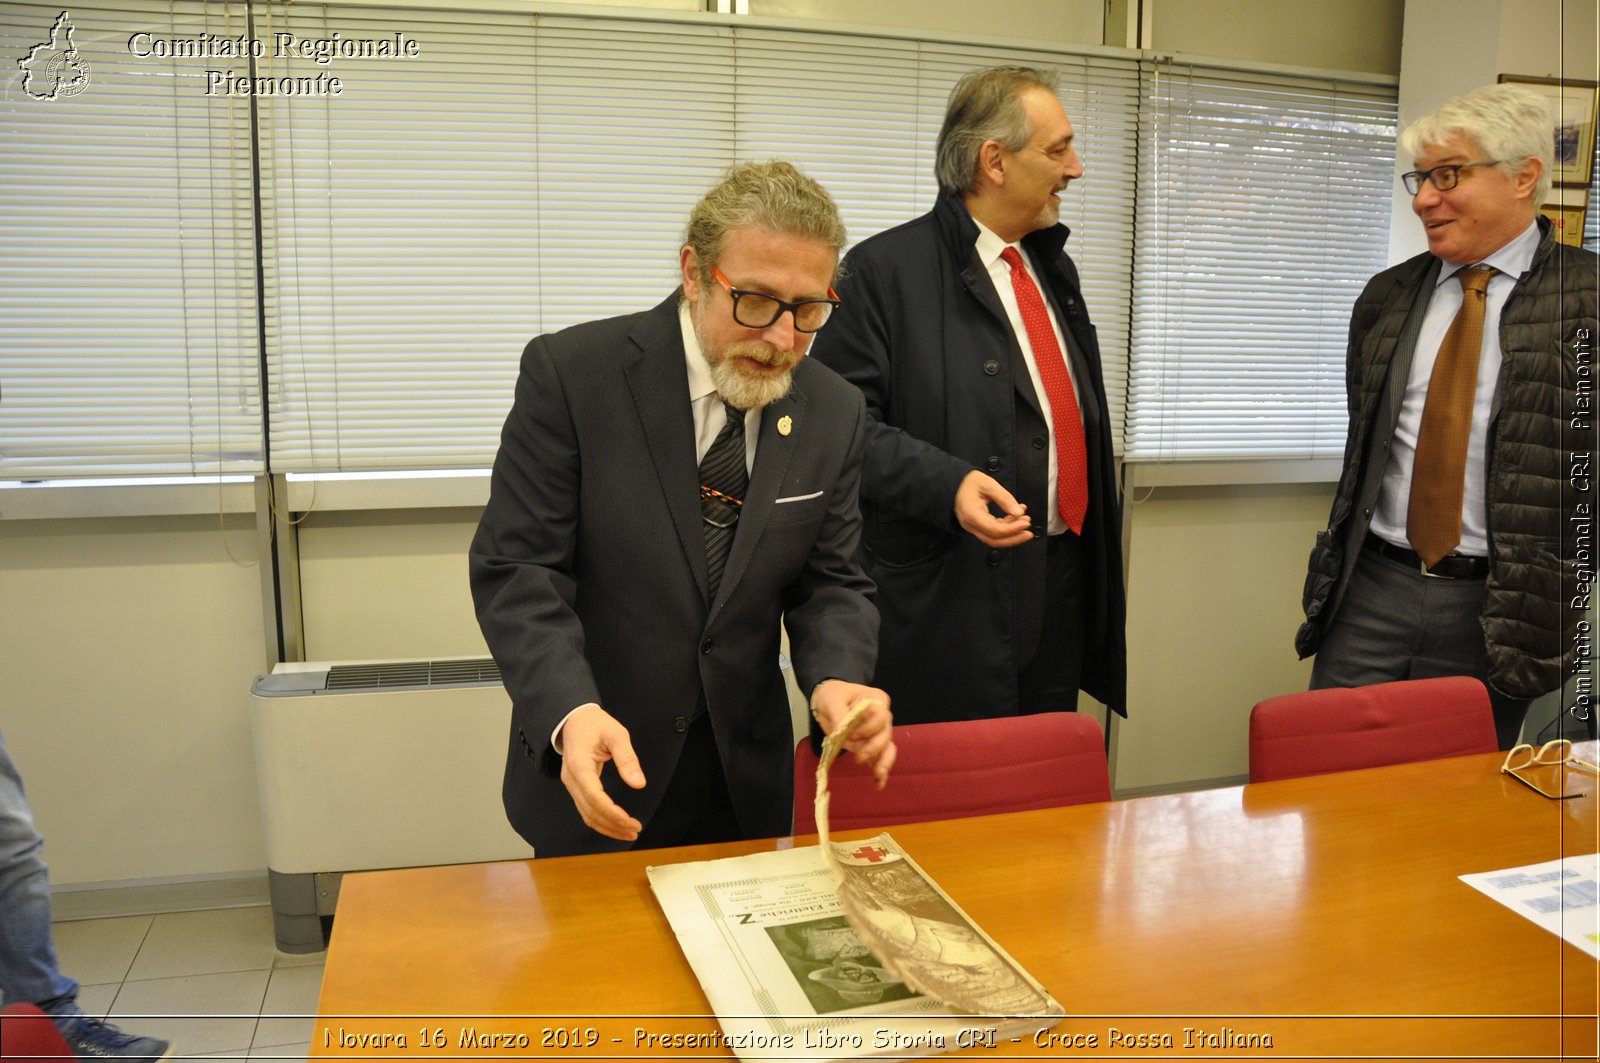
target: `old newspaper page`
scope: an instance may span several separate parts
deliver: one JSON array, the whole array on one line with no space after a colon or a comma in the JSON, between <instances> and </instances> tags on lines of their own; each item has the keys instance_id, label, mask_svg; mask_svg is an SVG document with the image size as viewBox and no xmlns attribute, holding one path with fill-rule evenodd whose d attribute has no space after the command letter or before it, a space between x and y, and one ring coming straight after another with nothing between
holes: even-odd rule
<instances>
[{"instance_id":1,"label":"old newspaper page","mask_svg":"<svg viewBox=\"0 0 1600 1063\"><path fill-rule=\"evenodd\" d=\"M839 849L851 849L861 872L874 907L874 931L912 956L920 985L953 986L965 994L976 982L993 1002L1019 1005L975 1015L919 990L876 955L846 915L832 874L816 846L647 868L648 879L717 1017L726 1046L744 1060L906 1058L983 1045L997 1047L1054 1025L1064 1012L1059 1005L941 892L886 833Z\"/></svg>"},{"instance_id":2,"label":"old newspaper page","mask_svg":"<svg viewBox=\"0 0 1600 1063\"><path fill-rule=\"evenodd\" d=\"M830 843L828 771L871 701L856 706L824 741L816 773L815 815L820 837L819 850L833 875L845 915L874 954L907 986L961 1010L977 1014L1044 1014L1053 1001L988 938L983 936L884 834L867 846Z\"/></svg>"},{"instance_id":3,"label":"old newspaper page","mask_svg":"<svg viewBox=\"0 0 1600 1063\"><path fill-rule=\"evenodd\" d=\"M715 1011L727 1046L745 1060L796 1059L904 1058L975 1046L997 1047L1054 1025L1065 1012L1046 991L972 921L886 833L865 841L839 844L828 841L828 769L863 710L856 710L826 739L818 771L816 805L821 845L732 858L647 868L648 879Z\"/></svg>"}]
</instances>

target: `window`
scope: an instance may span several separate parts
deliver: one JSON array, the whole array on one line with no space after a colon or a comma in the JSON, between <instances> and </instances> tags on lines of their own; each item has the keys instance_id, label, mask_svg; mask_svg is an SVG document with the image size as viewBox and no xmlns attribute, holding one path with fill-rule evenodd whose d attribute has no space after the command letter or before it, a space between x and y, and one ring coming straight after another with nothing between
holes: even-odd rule
<instances>
[{"instance_id":1,"label":"window","mask_svg":"<svg viewBox=\"0 0 1600 1063\"><path fill-rule=\"evenodd\" d=\"M259 472L262 457L249 101L210 100L194 66L147 54L152 39L247 32L233 6L163 1L109 5L0 5L0 56L28 64L6 82L0 120L0 480L109 475L200 475Z\"/></svg>"},{"instance_id":2,"label":"window","mask_svg":"<svg viewBox=\"0 0 1600 1063\"><path fill-rule=\"evenodd\" d=\"M1349 313L1366 280L1385 266L1397 112L1393 86L1213 69L1190 64L1151 63L1146 68L1136 244L1131 379L1125 455L1136 460L1339 457L1345 437L1344 359Z\"/></svg>"},{"instance_id":3,"label":"window","mask_svg":"<svg viewBox=\"0 0 1600 1063\"><path fill-rule=\"evenodd\" d=\"M838 199L852 242L914 217L933 204L932 152L949 90L964 71L1001 62L1057 67L1087 173L1066 194L1062 213L1101 343L1108 396L1130 458L1159 459L1335 453L1343 439L1342 347L1350 301L1385 255L1394 132L1393 85L1149 62L1115 48L1045 51L867 33L822 32L695 15L649 18L326 3L105 2L71 9L72 46L89 79L81 92L34 100L14 78L3 106L6 180L0 188L0 480L161 474L396 472L485 468L494 456L524 343L535 334L654 305L674 289L680 232L690 206L732 161L787 157L819 179ZM51 39L60 8L1 3L0 47L17 56ZM193 52L194 41L238 41L256 56Z\"/></svg>"},{"instance_id":4,"label":"window","mask_svg":"<svg viewBox=\"0 0 1600 1063\"><path fill-rule=\"evenodd\" d=\"M261 102L264 254L272 469L293 472L485 467L493 460L524 343L539 332L653 306L675 289L682 228L689 209L730 163L747 159L788 158L824 184L837 199L853 242L929 210L934 197L933 147L949 90L964 71L994 62L1063 65L1063 98L1082 131L1089 179L1067 197L1075 206L1073 251L1092 278L1085 293L1106 347L1108 380L1120 382L1125 351L1137 70L1128 59L974 49L901 39L711 24L367 9L299 4L277 10L273 29L303 38L407 36L419 42L419 57L346 67L346 92L337 98L274 97ZM301 57L272 76L311 77L321 68Z\"/></svg>"}]
</instances>

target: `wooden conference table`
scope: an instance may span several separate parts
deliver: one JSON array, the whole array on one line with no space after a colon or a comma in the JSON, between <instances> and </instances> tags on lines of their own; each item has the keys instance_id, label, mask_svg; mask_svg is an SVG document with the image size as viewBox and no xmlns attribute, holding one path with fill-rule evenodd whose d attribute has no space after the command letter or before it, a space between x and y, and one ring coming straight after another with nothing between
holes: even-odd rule
<instances>
[{"instance_id":1,"label":"wooden conference table","mask_svg":"<svg viewBox=\"0 0 1600 1063\"><path fill-rule=\"evenodd\" d=\"M1579 800L1549 801L1498 772L1497 754L1074 807L892 827L890 833L952 897L1066 1007L1051 1046L1007 1042L957 1053L991 1059L1038 1055L1078 1058L1441 1058L1595 1059L1598 964L1589 955L1458 880L1459 874L1507 869L1600 850L1594 777L1573 771L1567 785L1588 792ZM756 852L789 842L768 840L648 852L376 872L344 879L310 1049L312 1058L704 1058L730 1055L723 1047L669 1051L637 1045L637 1033L712 1033L707 1001L646 881L645 866ZM529 1048L460 1049L461 1029L526 1034ZM1129 1046L1137 1034L1173 1037L1174 1048ZM1241 1035L1269 1035L1273 1047L1246 1047Z\"/></svg>"}]
</instances>

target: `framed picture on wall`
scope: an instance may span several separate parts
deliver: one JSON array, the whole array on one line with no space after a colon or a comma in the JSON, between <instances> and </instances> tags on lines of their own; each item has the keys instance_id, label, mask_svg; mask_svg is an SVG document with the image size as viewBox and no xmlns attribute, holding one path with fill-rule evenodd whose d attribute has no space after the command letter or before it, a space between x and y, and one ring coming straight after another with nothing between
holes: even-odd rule
<instances>
[{"instance_id":1,"label":"framed picture on wall","mask_svg":"<svg viewBox=\"0 0 1600 1063\"><path fill-rule=\"evenodd\" d=\"M1564 186L1587 186L1591 181L1596 135L1597 97L1600 93L1600 83L1573 79L1552 79L1502 73L1499 82L1516 84L1538 92L1550 99L1555 117L1555 153L1551 174L1554 184Z\"/></svg>"},{"instance_id":2,"label":"framed picture on wall","mask_svg":"<svg viewBox=\"0 0 1600 1063\"><path fill-rule=\"evenodd\" d=\"M1551 203L1547 203L1540 208L1540 212L1552 221L1554 236L1558 242L1574 246L1582 246L1586 211L1584 207Z\"/></svg>"}]
</instances>

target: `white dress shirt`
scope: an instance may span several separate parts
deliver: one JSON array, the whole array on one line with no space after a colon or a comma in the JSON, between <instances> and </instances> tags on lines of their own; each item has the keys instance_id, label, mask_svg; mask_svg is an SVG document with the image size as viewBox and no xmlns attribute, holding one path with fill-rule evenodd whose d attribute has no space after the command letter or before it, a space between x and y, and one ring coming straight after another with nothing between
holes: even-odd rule
<instances>
[{"instance_id":1,"label":"white dress shirt","mask_svg":"<svg viewBox=\"0 0 1600 1063\"><path fill-rule=\"evenodd\" d=\"M1466 461L1461 540L1456 553L1479 558L1489 555L1485 498L1487 439L1502 358L1499 333L1500 314L1513 287L1529 269L1539 241L1537 222L1480 263L1497 269L1487 287L1482 344ZM1388 542L1408 549L1407 516L1415 450L1430 379L1440 346L1463 301L1462 287L1454 275L1462 269L1478 263L1443 263L1417 339L1403 401L1370 527L1372 532Z\"/></svg>"},{"instance_id":2,"label":"white dress shirt","mask_svg":"<svg viewBox=\"0 0 1600 1063\"><path fill-rule=\"evenodd\" d=\"M727 421L725 406L713 383L709 365L699 347L688 302L683 302L679 308L680 326L686 358L689 391L694 421L697 466ZM752 473L761 419L761 410L747 411L744 419L747 471Z\"/></svg>"}]
</instances>

